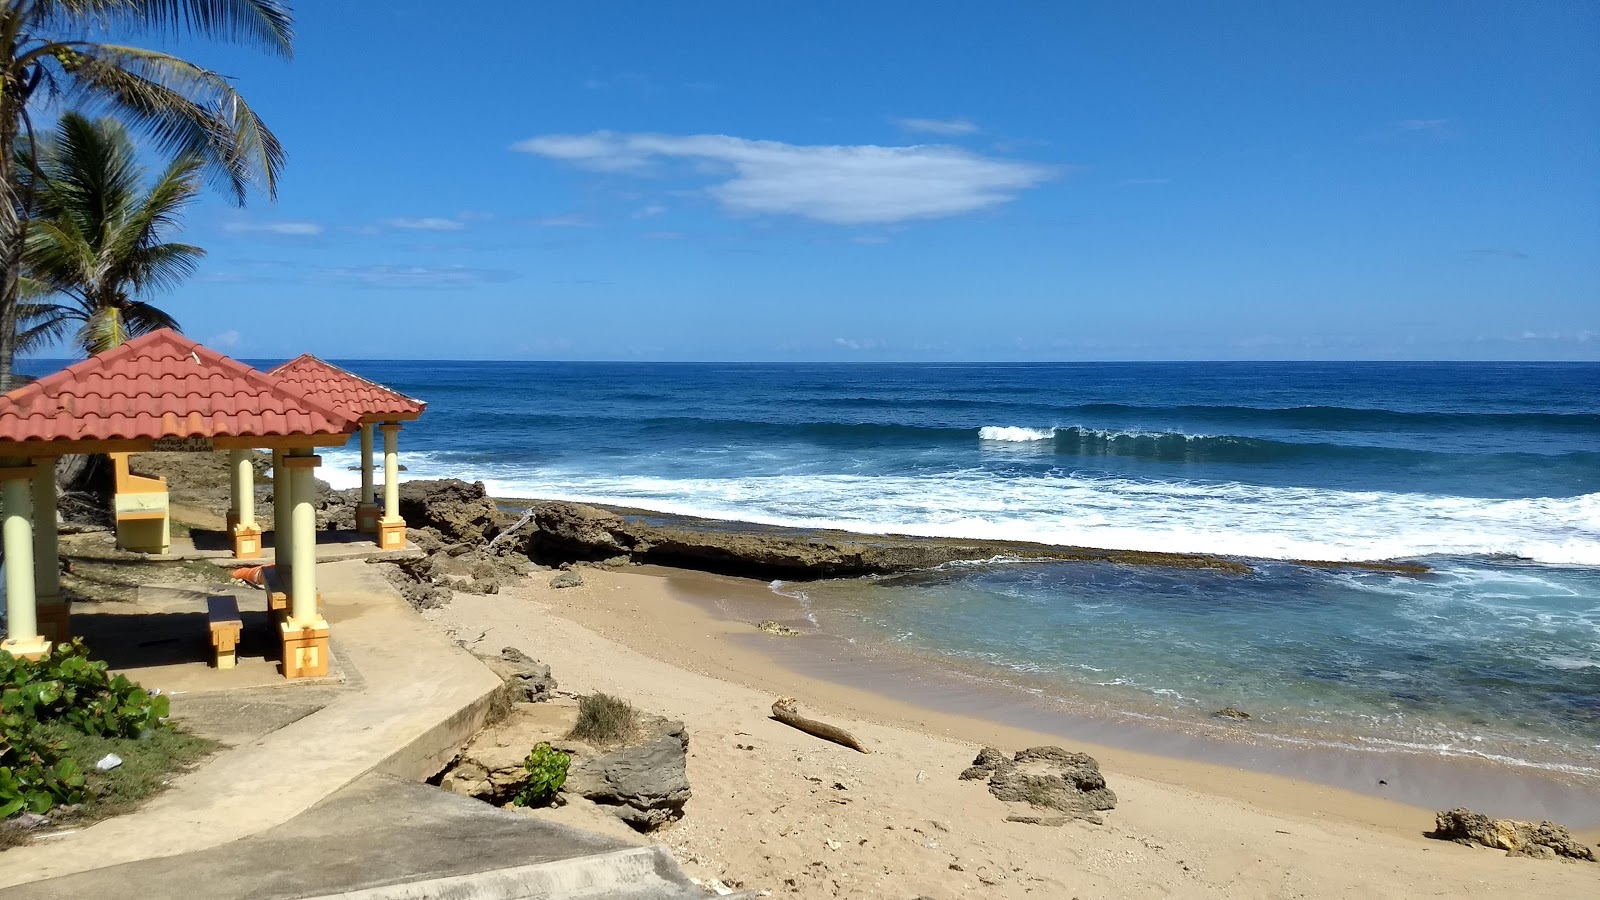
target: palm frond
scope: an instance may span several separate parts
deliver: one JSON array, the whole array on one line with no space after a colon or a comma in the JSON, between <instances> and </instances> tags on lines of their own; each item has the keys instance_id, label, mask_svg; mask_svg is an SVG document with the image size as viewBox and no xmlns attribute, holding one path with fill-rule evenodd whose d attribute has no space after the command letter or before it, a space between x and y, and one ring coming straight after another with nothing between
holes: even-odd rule
<instances>
[{"instance_id":1,"label":"palm frond","mask_svg":"<svg viewBox=\"0 0 1600 900\"><path fill-rule=\"evenodd\" d=\"M291 9L276 0L127 0L124 4L129 10L126 24L154 27L172 34L190 33L213 39L254 46L287 58L292 56L293 26Z\"/></svg>"},{"instance_id":2,"label":"palm frond","mask_svg":"<svg viewBox=\"0 0 1600 900\"><path fill-rule=\"evenodd\" d=\"M172 156L196 155L205 160L212 183L232 193L236 202L243 206L249 184L256 183L274 197L285 157L281 144L225 77L168 54L136 48L102 44L72 45L71 65L66 70L78 87L78 101L88 105L98 104L113 109L154 140L159 149Z\"/></svg>"},{"instance_id":3,"label":"palm frond","mask_svg":"<svg viewBox=\"0 0 1600 900\"><path fill-rule=\"evenodd\" d=\"M127 337L136 337L158 329L167 328L181 332L181 326L172 316L152 305L139 301L132 301L122 308L122 316Z\"/></svg>"}]
</instances>

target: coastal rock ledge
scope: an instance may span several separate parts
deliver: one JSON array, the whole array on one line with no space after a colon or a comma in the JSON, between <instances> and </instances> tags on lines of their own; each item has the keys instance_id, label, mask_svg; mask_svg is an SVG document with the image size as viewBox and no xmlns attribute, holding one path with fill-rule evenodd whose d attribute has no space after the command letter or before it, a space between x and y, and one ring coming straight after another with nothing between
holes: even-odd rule
<instances>
[{"instance_id":1,"label":"coastal rock ledge","mask_svg":"<svg viewBox=\"0 0 1600 900\"><path fill-rule=\"evenodd\" d=\"M1559 857L1596 862L1595 850L1573 839L1567 828L1548 821L1536 823L1507 819L1495 819L1463 807L1436 813L1436 830L1429 836L1471 846L1480 846L1505 850L1508 856L1520 856L1541 859L1555 859Z\"/></svg>"}]
</instances>

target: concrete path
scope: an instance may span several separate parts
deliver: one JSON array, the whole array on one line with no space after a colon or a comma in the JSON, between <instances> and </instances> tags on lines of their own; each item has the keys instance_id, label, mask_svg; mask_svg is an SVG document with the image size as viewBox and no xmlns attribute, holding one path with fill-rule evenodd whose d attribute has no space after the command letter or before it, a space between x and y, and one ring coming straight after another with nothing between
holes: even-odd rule
<instances>
[{"instance_id":1,"label":"concrete path","mask_svg":"<svg viewBox=\"0 0 1600 900\"><path fill-rule=\"evenodd\" d=\"M180 895L218 900L285 900L314 897L390 900L449 897L458 900L531 900L535 898L705 898L706 892L694 886L662 847L635 847L502 810L425 785L377 775L367 776L282 826L224 845L160 859L138 861L34 883L6 892L7 900L68 900L166 897Z\"/></svg>"},{"instance_id":2,"label":"concrete path","mask_svg":"<svg viewBox=\"0 0 1600 900\"><path fill-rule=\"evenodd\" d=\"M332 626L332 652L347 674L346 686L316 712L219 753L136 812L0 854L0 888L124 863L202 851L282 824L372 771L418 781L436 773L481 726L500 679L415 614L374 567L358 560L317 566L326 615ZM183 891L181 873L177 876L157 897ZM182 697L175 700L175 715L181 715Z\"/></svg>"}]
</instances>

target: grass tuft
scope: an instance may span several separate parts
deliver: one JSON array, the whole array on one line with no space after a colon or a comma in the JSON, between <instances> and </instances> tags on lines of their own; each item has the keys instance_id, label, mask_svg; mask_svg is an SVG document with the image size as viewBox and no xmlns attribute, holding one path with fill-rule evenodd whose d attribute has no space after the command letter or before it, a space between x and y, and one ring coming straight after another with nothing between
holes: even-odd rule
<instances>
[{"instance_id":1,"label":"grass tuft","mask_svg":"<svg viewBox=\"0 0 1600 900\"><path fill-rule=\"evenodd\" d=\"M156 728L143 738L126 738L91 736L57 724L42 726L55 738L66 744L65 756L74 760L85 774L88 799L81 808L73 813L73 818L95 820L127 812L164 789L171 780L219 747L217 742L172 728ZM108 754L115 754L123 760L120 766L105 772L98 771L94 766Z\"/></svg>"},{"instance_id":2,"label":"grass tuft","mask_svg":"<svg viewBox=\"0 0 1600 900\"><path fill-rule=\"evenodd\" d=\"M602 693L597 692L580 698L578 719L567 737L596 745L609 745L624 744L635 736L638 728L638 718L635 708L625 700Z\"/></svg>"}]
</instances>

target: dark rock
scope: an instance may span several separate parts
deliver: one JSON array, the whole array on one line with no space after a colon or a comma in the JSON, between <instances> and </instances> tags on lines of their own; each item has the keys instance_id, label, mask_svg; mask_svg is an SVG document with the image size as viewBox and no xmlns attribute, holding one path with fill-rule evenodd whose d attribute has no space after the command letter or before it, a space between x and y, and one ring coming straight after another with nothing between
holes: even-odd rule
<instances>
[{"instance_id":1,"label":"dark rock","mask_svg":"<svg viewBox=\"0 0 1600 900\"><path fill-rule=\"evenodd\" d=\"M889 535L875 536L836 531L732 523L681 516L615 510L553 500L533 506L533 527L520 530L503 543L539 562L613 561L625 555L631 560L763 578L810 578L837 577L923 569L958 560L988 559L996 557L1096 561L1209 569L1248 574L1249 567L1235 560L1200 555L1101 550L1004 541L981 541Z\"/></svg>"},{"instance_id":2,"label":"dark rock","mask_svg":"<svg viewBox=\"0 0 1600 900\"><path fill-rule=\"evenodd\" d=\"M1056 809L1072 818L1084 819L1098 824L1101 820L1095 812L1113 809L1117 804L1116 795L1107 785L1095 759L1087 754L1075 753L1051 745L1022 750L1010 758L994 748L984 748L960 777L966 780L987 779L990 793L1004 802L1027 803L1036 808Z\"/></svg>"},{"instance_id":3,"label":"dark rock","mask_svg":"<svg viewBox=\"0 0 1600 900\"><path fill-rule=\"evenodd\" d=\"M654 724L644 723L647 738L637 743L574 762L564 789L607 807L627 824L639 831L651 831L680 818L691 794L686 772L688 736L682 723L656 720Z\"/></svg>"},{"instance_id":4,"label":"dark rock","mask_svg":"<svg viewBox=\"0 0 1600 900\"><path fill-rule=\"evenodd\" d=\"M516 648L508 647L502 649L498 657L485 657L485 663L502 678L510 690L511 702L542 702L549 699L557 688L557 683L552 674L549 666L535 660Z\"/></svg>"},{"instance_id":5,"label":"dark rock","mask_svg":"<svg viewBox=\"0 0 1600 900\"><path fill-rule=\"evenodd\" d=\"M1070 820L1064 816L1047 816L1012 814L1006 817L1007 822L1055 827L1063 826Z\"/></svg>"},{"instance_id":6,"label":"dark rock","mask_svg":"<svg viewBox=\"0 0 1600 900\"><path fill-rule=\"evenodd\" d=\"M1218 718L1226 718L1238 720L1248 720L1253 717L1248 713L1230 706L1213 712L1212 716Z\"/></svg>"},{"instance_id":7,"label":"dark rock","mask_svg":"<svg viewBox=\"0 0 1600 900\"><path fill-rule=\"evenodd\" d=\"M775 620L762 620L756 627L758 631L768 634L778 636L799 636L802 632L791 627L783 625Z\"/></svg>"},{"instance_id":8,"label":"dark rock","mask_svg":"<svg viewBox=\"0 0 1600 900\"><path fill-rule=\"evenodd\" d=\"M417 480L401 482L399 489L399 511L410 528L432 528L446 541L452 543L463 542L484 543L498 531L501 516L495 502L487 496L482 482L470 483L454 479L439 480Z\"/></svg>"},{"instance_id":9,"label":"dark rock","mask_svg":"<svg viewBox=\"0 0 1600 900\"><path fill-rule=\"evenodd\" d=\"M1507 851L1507 856L1524 856L1551 860L1559 856L1579 860L1598 861L1594 849L1575 840L1565 827L1548 821L1536 823L1507 819L1497 819L1463 808L1436 813L1436 830L1428 836L1468 845L1479 845Z\"/></svg>"},{"instance_id":10,"label":"dark rock","mask_svg":"<svg viewBox=\"0 0 1600 900\"><path fill-rule=\"evenodd\" d=\"M581 575L575 571L563 571L552 578L549 583L549 586L556 589L560 589L576 587L583 585L584 581Z\"/></svg>"}]
</instances>

